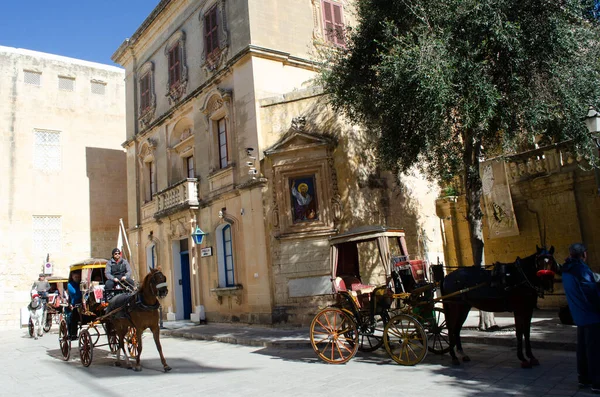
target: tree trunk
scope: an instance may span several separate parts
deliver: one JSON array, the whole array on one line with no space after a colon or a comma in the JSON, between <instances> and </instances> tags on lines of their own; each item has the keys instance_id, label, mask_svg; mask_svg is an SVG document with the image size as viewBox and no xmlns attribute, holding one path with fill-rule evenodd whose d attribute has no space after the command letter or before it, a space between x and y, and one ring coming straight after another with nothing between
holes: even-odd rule
<instances>
[{"instance_id":1,"label":"tree trunk","mask_svg":"<svg viewBox=\"0 0 600 397\"><path fill-rule=\"evenodd\" d=\"M469 228L472 253L474 266L485 267L484 259L483 222L483 213L481 208L482 188L482 183L479 168L479 161L481 154L481 139L473 137L467 133L464 140L465 144L464 164L465 168L464 175L464 182L466 201L466 211ZM479 323L478 329L484 331L498 327L495 321L493 313L485 312L480 310Z\"/></svg>"}]
</instances>

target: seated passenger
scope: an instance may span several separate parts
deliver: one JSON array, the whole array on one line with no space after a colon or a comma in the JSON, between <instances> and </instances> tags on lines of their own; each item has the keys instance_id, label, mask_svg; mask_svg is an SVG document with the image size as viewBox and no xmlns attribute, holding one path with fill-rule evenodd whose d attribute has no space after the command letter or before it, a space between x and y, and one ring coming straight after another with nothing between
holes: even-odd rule
<instances>
[{"instance_id":1,"label":"seated passenger","mask_svg":"<svg viewBox=\"0 0 600 397\"><path fill-rule=\"evenodd\" d=\"M66 320L68 328L68 335L73 340L77 339L77 324L81 320L79 310L76 309L75 306L82 303L82 294L80 289L81 275L80 270L72 273L68 284L69 306L65 308Z\"/></svg>"}]
</instances>

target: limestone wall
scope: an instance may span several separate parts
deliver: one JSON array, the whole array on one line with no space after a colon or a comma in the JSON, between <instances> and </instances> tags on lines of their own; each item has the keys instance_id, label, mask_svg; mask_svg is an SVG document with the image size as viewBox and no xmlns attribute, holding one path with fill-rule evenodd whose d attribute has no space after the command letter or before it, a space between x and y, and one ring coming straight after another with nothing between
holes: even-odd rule
<instances>
[{"instance_id":1,"label":"limestone wall","mask_svg":"<svg viewBox=\"0 0 600 397\"><path fill-rule=\"evenodd\" d=\"M0 47L0 159L0 277L0 325L17 326L20 317L19 310L29 302L30 286L42 269L48 254L56 275L67 275L70 264L92 256L108 257L117 240L119 218L127 219L125 154L121 147L125 137L124 73L120 68L54 55L14 48ZM48 238L43 230L33 233L33 216L59 217L60 239L56 248L46 249L33 241L40 241ZM54 149L44 148L36 138L53 136ZM48 155L57 156L52 169L42 165ZM30 80L32 74L39 78ZM49 131L40 136L39 131Z\"/></svg>"}]
</instances>

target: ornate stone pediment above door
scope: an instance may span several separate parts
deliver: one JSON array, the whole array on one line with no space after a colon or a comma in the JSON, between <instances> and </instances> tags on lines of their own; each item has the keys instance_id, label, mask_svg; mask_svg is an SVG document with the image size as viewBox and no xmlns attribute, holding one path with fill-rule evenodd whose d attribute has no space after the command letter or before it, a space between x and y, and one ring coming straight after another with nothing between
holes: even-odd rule
<instances>
[{"instance_id":1,"label":"ornate stone pediment above door","mask_svg":"<svg viewBox=\"0 0 600 397\"><path fill-rule=\"evenodd\" d=\"M271 180L272 198L271 225L277 237L282 238L290 237L299 238L334 233L342 213L336 173L332 154L336 144L334 140L324 135L304 131L304 123L300 120L275 144L264 152L266 157L270 160L272 176Z\"/></svg>"}]
</instances>

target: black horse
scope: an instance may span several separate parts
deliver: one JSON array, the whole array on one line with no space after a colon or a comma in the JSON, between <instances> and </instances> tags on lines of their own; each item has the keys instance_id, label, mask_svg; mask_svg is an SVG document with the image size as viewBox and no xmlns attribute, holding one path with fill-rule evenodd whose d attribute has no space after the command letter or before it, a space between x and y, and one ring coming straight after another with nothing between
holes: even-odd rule
<instances>
[{"instance_id":1,"label":"black horse","mask_svg":"<svg viewBox=\"0 0 600 397\"><path fill-rule=\"evenodd\" d=\"M544 291L551 291L554 275L558 270L558 265L553 257L554 247L548 249L536 247L536 253L522 259L518 258L514 263L495 263L492 271L477 266L465 267L452 272L445 277L442 283L442 296L456 293L443 301L444 310L448 329L451 356L454 364L460 364L453 347L455 347L465 362L470 361L469 357L463 353L460 336L461 329L472 307L489 312L513 312L515 321L517 344L517 355L521 363L521 368L530 368L535 365L539 365L539 361L532 355L530 340L530 328L533 311L537 303L538 296L543 296ZM529 361L524 358L522 351L522 341L525 336L525 351Z\"/></svg>"}]
</instances>

